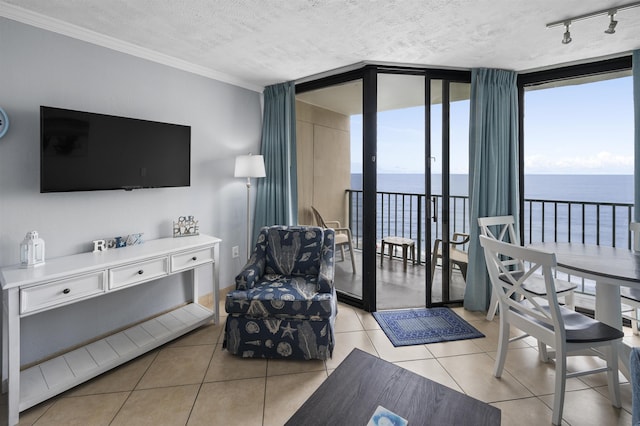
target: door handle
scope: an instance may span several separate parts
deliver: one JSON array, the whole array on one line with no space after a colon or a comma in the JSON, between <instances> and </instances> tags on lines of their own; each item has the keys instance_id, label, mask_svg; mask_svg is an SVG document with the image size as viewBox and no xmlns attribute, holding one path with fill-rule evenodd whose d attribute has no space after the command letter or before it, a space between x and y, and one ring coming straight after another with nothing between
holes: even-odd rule
<instances>
[{"instance_id":1,"label":"door handle","mask_svg":"<svg viewBox=\"0 0 640 426\"><path fill-rule=\"evenodd\" d=\"M433 196L432 198L433 210L433 214L432 218L433 222L437 223L438 219L438 201L436 196Z\"/></svg>"}]
</instances>

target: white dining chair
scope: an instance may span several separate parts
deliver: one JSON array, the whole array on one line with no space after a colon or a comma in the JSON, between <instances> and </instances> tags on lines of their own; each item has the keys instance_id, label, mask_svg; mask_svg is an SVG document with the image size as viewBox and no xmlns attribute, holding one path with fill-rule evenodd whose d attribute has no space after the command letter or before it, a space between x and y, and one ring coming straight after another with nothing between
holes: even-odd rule
<instances>
[{"instance_id":1,"label":"white dining chair","mask_svg":"<svg viewBox=\"0 0 640 426\"><path fill-rule=\"evenodd\" d=\"M503 216L482 217L478 218L478 223L480 230L480 234L492 239L520 245L520 239L514 228L515 220L513 216L509 215ZM565 305L571 309L575 309L574 296L574 291L577 287L576 284L561 280L556 280L556 290L559 295L563 296ZM498 296L492 291L490 306L487 312L486 319L492 321L498 309ZM536 293L544 293L544 284L540 281L536 281L537 288L530 290ZM519 262L514 262L511 266L513 271L523 273L524 270L513 269L519 267Z\"/></svg>"},{"instance_id":2,"label":"white dining chair","mask_svg":"<svg viewBox=\"0 0 640 426\"><path fill-rule=\"evenodd\" d=\"M555 285L554 270L556 266L556 255L500 241L484 236L480 236L480 243L484 250L485 259L493 290L498 296L500 311L500 328L497 355L494 366L494 377L501 377L504 368L509 342L530 336L538 340L541 361L547 362L551 358L547 346L555 351L555 383L552 422L555 426L561 424L566 383L566 379L591 374L606 372L610 399L613 406L621 407L618 371L618 346L624 335L623 331L559 305ZM584 355L589 348L594 350L594 354L606 358L606 367L567 373L567 355ZM533 293L525 288L527 281L542 277L546 291L543 295ZM529 269L522 274L512 270L514 262L528 265ZM526 334L509 339L511 325ZM595 351L602 348L606 351Z\"/></svg>"},{"instance_id":3,"label":"white dining chair","mask_svg":"<svg viewBox=\"0 0 640 426\"><path fill-rule=\"evenodd\" d=\"M620 293L622 305L623 317L627 319L631 322L631 326L634 335L640 335L639 330L638 311L640 308L640 289L627 287L620 287ZM632 234L632 249L637 252L640 252L640 222L631 222L629 228ZM631 309L629 310L625 310L625 305Z\"/></svg>"}]
</instances>

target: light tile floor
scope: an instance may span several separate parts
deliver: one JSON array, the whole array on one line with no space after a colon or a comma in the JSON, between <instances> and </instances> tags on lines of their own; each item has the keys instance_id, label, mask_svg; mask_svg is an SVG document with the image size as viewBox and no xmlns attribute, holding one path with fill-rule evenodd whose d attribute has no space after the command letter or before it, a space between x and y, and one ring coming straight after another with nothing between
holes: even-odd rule
<instances>
[{"instance_id":1,"label":"light tile floor","mask_svg":"<svg viewBox=\"0 0 640 426\"><path fill-rule=\"evenodd\" d=\"M482 314L454 308L456 312L485 334L486 338L416 346L394 348L371 315L341 303L336 323L336 345L333 358L327 361L298 361L239 359L222 349L222 324L206 326L67 392L21 413L19 425L243 425L282 425L355 347L502 409L502 425L550 425L554 372L553 364L539 363L535 341L526 339L517 342L509 349L504 376L500 380L492 376L498 332L498 321L487 322ZM621 374L622 409L613 408L609 402L604 373L590 378L576 378L568 380L563 425L631 425L631 386ZM600 362L587 357L575 357L569 363L569 369ZM626 339L637 345L640 341L626 328ZM6 423L6 397L0 408L1 420Z\"/></svg>"}]
</instances>

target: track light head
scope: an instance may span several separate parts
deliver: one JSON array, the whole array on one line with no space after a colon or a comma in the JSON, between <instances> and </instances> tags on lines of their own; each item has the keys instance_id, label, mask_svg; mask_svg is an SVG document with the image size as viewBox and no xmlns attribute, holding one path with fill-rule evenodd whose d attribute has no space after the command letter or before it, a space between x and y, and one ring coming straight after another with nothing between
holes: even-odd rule
<instances>
[{"instance_id":1,"label":"track light head","mask_svg":"<svg viewBox=\"0 0 640 426\"><path fill-rule=\"evenodd\" d=\"M553 28L563 26L565 27L565 31L563 35L562 44L568 44L572 42L571 34L569 30L570 25L575 22L596 17L605 16L609 16L610 19L608 28L603 32L607 34L614 34L618 22L615 18L616 14L624 10L640 7L640 1L637 0L630 3L619 5L572 17L566 17L560 20L546 24L546 28Z\"/></svg>"},{"instance_id":2,"label":"track light head","mask_svg":"<svg viewBox=\"0 0 640 426\"><path fill-rule=\"evenodd\" d=\"M616 25L618 24L618 21L615 20L615 12L610 12L609 14L610 20L609 27L604 32L607 34L614 34L615 32Z\"/></svg>"},{"instance_id":3,"label":"track light head","mask_svg":"<svg viewBox=\"0 0 640 426\"><path fill-rule=\"evenodd\" d=\"M564 23L565 29L565 33L564 31L562 43L565 44L569 44L572 40L571 35L569 29L571 23L572 22L568 21Z\"/></svg>"}]
</instances>

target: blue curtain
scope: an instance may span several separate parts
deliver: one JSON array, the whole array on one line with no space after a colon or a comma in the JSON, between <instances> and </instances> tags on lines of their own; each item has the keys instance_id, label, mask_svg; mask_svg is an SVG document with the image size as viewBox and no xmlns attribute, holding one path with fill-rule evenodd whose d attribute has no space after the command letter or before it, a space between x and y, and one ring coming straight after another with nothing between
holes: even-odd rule
<instances>
[{"instance_id":1,"label":"blue curtain","mask_svg":"<svg viewBox=\"0 0 640 426\"><path fill-rule=\"evenodd\" d=\"M257 189L255 207L255 216L253 236L257 236L261 227L275 225L296 225L298 220L297 215L297 183L296 148L295 86L293 82L287 82L266 87L264 91L264 106L261 153L264 157L266 174L265 178L257 180Z\"/></svg>"},{"instance_id":2,"label":"blue curtain","mask_svg":"<svg viewBox=\"0 0 640 426\"><path fill-rule=\"evenodd\" d=\"M489 69L472 69L470 108L469 163L470 225L469 261L464 304L465 309L477 311L486 311L489 305L491 288L486 268L483 250L479 243L477 217L504 215L513 215L517 220L519 216L518 163L518 101L516 80L517 74L512 71Z\"/></svg>"},{"instance_id":3,"label":"blue curtain","mask_svg":"<svg viewBox=\"0 0 640 426\"><path fill-rule=\"evenodd\" d=\"M633 92L635 132L634 130L635 139L634 150L635 154L634 187L634 222L640 222L640 50L635 50L632 57Z\"/></svg>"}]
</instances>

